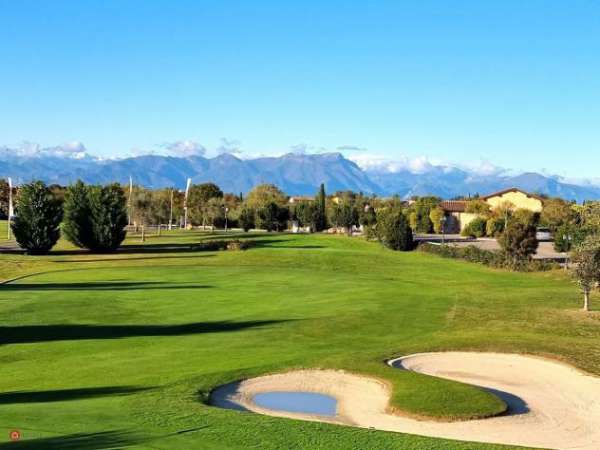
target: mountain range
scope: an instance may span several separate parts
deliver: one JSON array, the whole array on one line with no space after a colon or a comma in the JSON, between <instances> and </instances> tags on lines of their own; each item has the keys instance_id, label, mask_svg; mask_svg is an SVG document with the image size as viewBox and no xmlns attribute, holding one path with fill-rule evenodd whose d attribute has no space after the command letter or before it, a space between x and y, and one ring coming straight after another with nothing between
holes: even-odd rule
<instances>
[{"instance_id":1,"label":"mountain range","mask_svg":"<svg viewBox=\"0 0 600 450\"><path fill-rule=\"evenodd\" d=\"M348 190L385 196L396 195L406 198L416 195L436 195L446 199L464 195L485 194L511 187L517 187L529 192L561 197L579 202L600 198L600 186L592 184L573 184L558 177L529 172L515 175L502 171L490 174L448 165L428 165L425 169L413 170L408 167L362 166L338 153L302 154L289 153L282 156L245 159L226 153L210 158L200 155L184 156L146 155L120 159L100 159L81 152L42 151L31 154L17 152L5 147L0 149L0 178L11 177L19 184L35 179L66 185L80 179L90 183L118 182L126 185L131 175L135 184L153 188L173 186L182 189L189 177L193 183L214 182L227 192L246 192L259 183L274 183L289 195L313 195L321 183L325 183L328 192Z\"/></svg>"}]
</instances>

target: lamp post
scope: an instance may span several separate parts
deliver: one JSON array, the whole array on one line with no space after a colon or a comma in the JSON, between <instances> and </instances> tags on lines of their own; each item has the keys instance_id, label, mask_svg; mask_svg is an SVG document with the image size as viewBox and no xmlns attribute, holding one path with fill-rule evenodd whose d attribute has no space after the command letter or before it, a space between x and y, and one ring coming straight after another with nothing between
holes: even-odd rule
<instances>
[{"instance_id":1,"label":"lamp post","mask_svg":"<svg viewBox=\"0 0 600 450\"><path fill-rule=\"evenodd\" d=\"M225 220L225 233L227 233L228 225L228 214L229 208L226 206L224 206Z\"/></svg>"}]
</instances>

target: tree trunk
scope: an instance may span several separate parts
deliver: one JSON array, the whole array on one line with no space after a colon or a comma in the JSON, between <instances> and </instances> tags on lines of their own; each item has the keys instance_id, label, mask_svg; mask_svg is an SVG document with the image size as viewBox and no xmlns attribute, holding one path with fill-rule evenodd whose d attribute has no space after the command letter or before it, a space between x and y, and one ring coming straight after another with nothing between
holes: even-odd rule
<instances>
[{"instance_id":1,"label":"tree trunk","mask_svg":"<svg viewBox=\"0 0 600 450\"><path fill-rule=\"evenodd\" d=\"M584 290L584 303L583 310L587 312L590 311L590 295L589 290Z\"/></svg>"}]
</instances>

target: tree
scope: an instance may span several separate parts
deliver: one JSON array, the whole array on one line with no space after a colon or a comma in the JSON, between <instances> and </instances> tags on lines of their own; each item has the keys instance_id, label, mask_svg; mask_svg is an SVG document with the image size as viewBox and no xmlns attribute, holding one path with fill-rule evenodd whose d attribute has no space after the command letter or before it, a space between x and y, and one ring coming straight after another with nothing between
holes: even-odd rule
<instances>
[{"instance_id":1,"label":"tree","mask_svg":"<svg viewBox=\"0 0 600 450\"><path fill-rule=\"evenodd\" d=\"M321 231L326 230L327 226L326 199L325 188L324 184L322 183L316 198L316 204L314 224L315 226L315 231Z\"/></svg>"},{"instance_id":2,"label":"tree","mask_svg":"<svg viewBox=\"0 0 600 450\"><path fill-rule=\"evenodd\" d=\"M75 184L68 187L65 193L63 225L62 230L66 238L77 247L84 248L90 248L93 242L93 230L92 215L89 202L89 188L79 179Z\"/></svg>"},{"instance_id":3,"label":"tree","mask_svg":"<svg viewBox=\"0 0 600 450\"><path fill-rule=\"evenodd\" d=\"M552 198L544 201L540 219L540 223L555 233L559 227L575 222L576 217L576 212L572 209L572 204L560 198Z\"/></svg>"},{"instance_id":4,"label":"tree","mask_svg":"<svg viewBox=\"0 0 600 450\"><path fill-rule=\"evenodd\" d=\"M352 227L358 224L358 213L356 208L354 204L349 200L345 200L339 205L338 214L338 224L344 228L345 228L348 235L352 235Z\"/></svg>"},{"instance_id":5,"label":"tree","mask_svg":"<svg viewBox=\"0 0 600 450\"><path fill-rule=\"evenodd\" d=\"M498 241L507 259L507 261L513 268L517 267L533 255L537 251L538 243L536 236L536 228L532 225L527 225L517 222L511 222L498 239Z\"/></svg>"},{"instance_id":6,"label":"tree","mask_svg":"<svg viewBox=\"0 0 600 450\"><path fill-rule=\"evenodd\" d=\"M497 238L504 230L504 219L499 217L491 216L487 221L486 226L486 230L485 234L490 237L494 237Z\"/></svg>"},{"instance_id":7,"label":"tree","mask_svg":"<svg viewBox=\"0 0 600 450\"><path fill-rule=\"evenodd\" d=\"M411 210L410 220L412 228L418 233L431 233L433 230L433 224L430 218L430 214L431 210L439 206L440 198L431 196L417 198L410 208Z\"/></svg>"},{"instance_id":8,"label":"tree","mask_svg":"<svg viewBox=\"0 0 600 450\"><path fill-rule=\"evenodd\" d=\"M242 208L238 218L239 226L246 232L247 232L254 227L254 215L255 217L254 211L246 206L242 207Z\"/></svg>"},{"instance_id":9,"label":"tree","mask_svg":"<svg viewBox=\"0 0 600 450\"><path fill-rule=\"evenodd\" d=\"M384 208L377 211L377 219L376 230L378 239L384 246L394 250L407 251L413 249L413 233L405 216L399 209Z\"/></svg>"},{"instance_id":10,"label":"tree","mask_svg":"<svg viewBox=\"0 0 600 450\"><path fill-rule=\"evenodd\" d=\"M577 247L583 243L587 236L593 233L593 231L578 224L572 224L566 223L557 228L554 233L554 249L558 252L570 252L573 248Z\"/></svg>"},{"instance_id":11,"label":"tree","mask_svg":"<svg viewBox=\"0 0 600 450\"><path fill-rule=\"evenodd\" d=\"M0 179L0 219L7 219L8 217L9 190L8 182L4 179Z\"/></svg>"},{"instance_id":12,"label":"tree","mask_svg":"<svg viewBox=\"0 0 600 450\"><path fill-rule=\"evenodd\" d=\"M13 233L18 244L29 254L47 254L60 238L60 225L63 214L62 204L42 181L22 185L17 196L16 207L16 216L11 224Z\"/></svg>"},{"instance_id":13,"label":"tree","mask_svg":"<svg viewBox=\"0 0 600 450\"><path fill-rule=\"evenodd\" d=\"M492 211L492 216L500 218L504 221L504 229L506 229L509 221L512 216L515 206L512 202L508 201L503 201L496 206Z\"/></svg>"},{"instance_id":14,"label":"tree","mask_svg":"<svg viewBox=\"0 0 600 450\"><path fill-rule=\"evenodd\" d=\"M487 221L482 217L476 217L465 226L461 232L461 235L471 237L479 238L485 236L487 227Z\"/></svg>"},{"instance_id":15,"label":"tree","mask_svg":"<svg viewBox=\"0 0 600 450\"><path fill-rule=\"evenodd\" d=\"M224 194L216 184L213 183L193 184L190 188L188 199L188 207L191 221L196 224L202 224L203 228L210 220L210 209L215 206L208 203L212 199L222 199Z\"/></svg>"},{"instance_id":16,"label":"tree","mask_svg":"<svg viewBox=\"0 0 600 450\"><path fill-rule=\"evenodd\" d=\"M256 210L264 207L271 203L274 203L279 206L284 206L287 202L287 197L277 186L270 184L262 184L253 188L247 195L246 202L248 206Z\"/></svg>"},{"instance_id":17,"label":"tree","mask_svg":"<svg viewBox=\"0 0 600 450\"><path fill-rule=\"evenodd\" d=\"M573 260L576 263L572 273L583 293L584 297L584 302L583 307L584 311L589 311L591 307L590 302L590 294L593 289L597 288L600 281L600 235L593 235L587 237L583 243L574 251Z\"/></svg>"},{"instance_id":18,"label":"tree","mask_svg":"<svg viewBox=\"0 0 600 450\"><path fill-rule=\"evenodd\" d=\"M98 252L111 252L116 250L126 237L126 227L128 223L127 204L127 200L122 189L119 184L111 184L103 186L89 186L88 191L89 206L91 215L91 221L93 225L93 239L88 248L93 251Z\"/></svg>"},{"instance_id":19,"label":"tree","mask_svg":"<svg viewBox=\"0 0 600 450\"><path fill-rule=\"evenodd\" d=\"M432 223L433 228L434 232L438 234L443 231L443 220L445 217L445 213L444 209L439 206L431 209L430 212L429 217Z\"/></svg>"},{"instance_id":20,"label":"tree","mask_svg":"<svg viewBox=\"0 0 600 450\"><path fill-rule=\"evenodd\" d=\"M467 213L476 214L483 216L488 216L490 212L490 205L483 200L477 198L467 202L465 210Z\"/></svg>"},{"instance_id":21,"label":"tree","mask_svg":"<svg viewBox=\"0 0 600 450\"><path fill-rule=\"evenodd\" d=\"M540 218L540 214L538 212L534 212L528 209L520 208L514 210L512 215L511 220L521 223L525 225L531 225L537 227Z\"/></svg>"},{"instance_id":22,"label":"tree","mask_svg":"<svg viewBox=\"0 0 600 450\"><path fill-rule=\"evenodd\" d=\"M315 229L315 224L316 220L317 210L316 206L309 202L299 202L295 207L293 211L292 219L298 222L298 225L302 227L310 227L313 232Z\"/></svg>"},{"instance_id":23,"label":"tree","mask_svg":"<svg viewBox=\"0 0 600 450\"><path fill-rule=\"evenodd\" d=\"M255 224L257 228L264 229L269 232L274 231L278 231L283 228L285 228L289 214L289 210L284 207L280 207L276 202L269 202L264 206L256 210Z\"/></svg>"},{"instance_id":24,"label":"tree","mask_svg":"<svg viewBox=\"0 0 600 450\"><path fill-rule=\"evenodd\" d=\"M141 239L143 243L145 240L145 226L151 223L151 219L153 216L152 212L153 202L153 192L150 190L138 187L133 191L132 208L132 215L136 224L137 225L141 226Z\"/></svg>"}]
</instances>

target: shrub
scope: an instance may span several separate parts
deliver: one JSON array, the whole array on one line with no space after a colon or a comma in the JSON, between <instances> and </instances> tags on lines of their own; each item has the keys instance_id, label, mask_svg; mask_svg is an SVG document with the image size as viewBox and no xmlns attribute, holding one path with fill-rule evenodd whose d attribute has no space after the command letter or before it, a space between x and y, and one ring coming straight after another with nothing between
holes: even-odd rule
<instances>
[{"instance_id":1,"label":"shrub","mask_svg":"<svg viewBox=\"0 0 600 450\"><path fill-rule=\"evenodd\" d=\"M465 247L461 247L450 245L442 245L424 242L418 245L419 251L436 255L447 258L462 259L469 262L479 263L494 268L504 268L509 267L503 253L496 251L485 250L473 245ZM545 271L557 268L557 263L538 260L531 260L515 268L522 271Z\"/></svg>"},{"instance_id":2,"label":"shrub","mask_svg":"<svg viewBox=\"0 0 600 450\"><path fill-rule=\"evenodd\" d=\"M255 244L250 241L234 239L232 240L206 240L192 246L192 250L197 251L212 251L235 250L245 250L249 248Z\"/></svg>"},{"instance_id":3,"label":"shrub","mask_svg":"<svg viewBox=\"0 0 600 450\"><path fill-rule=\"evenodd\" d=\"M63 212L61 203L44 183L38 181L21 186L16 203L16 215L11 225L13 233L18 244L29 254L47 254L60 238L60 228Z\"/></svg>"},{"instance_id":4,"label":"shrub","mask_svg":"<svg viewBox=\"0 0 600 450\"><path fill-rule=\"evenodd\" d=\"M558 252L568 252L582 244L585 239L591 232L591 231L579 225L571 224L566 224L558 227L554 235L554 249Z\"/></svg>"},{"instance_id":5,"label":"shrub","mask_svg":"<svg viewBox=\"0 0 600 450\"><path fill-rule=\"evenodd\" d=\"M531 257L537 251L538 243L536 236L536 227L532 225L526 225L518 222L514 222L509 224L507 228L498 239L498 241L504 253L510 267L516 268L521 265Z\"/></svg>"},{"instance_id":6,"label":"shrub","mask_svg":"<svg viewBox=\"0 0 600 450\"><path fill-rule=\"evenodd\" d=\"M461 231L461 235L465 236L478 238L485 236L486 232L486 226L487 224L485 219L481 217L477 217L466 225L464 229Z\"/></svg>"},{"instance_id":7,"label":"shrub","mask_svg":"<svg viewBox=\"0 0 600 450\"><path fill-rule=\"evenodd\" d=\"M486 235L490 237L497 237L503 232L505 223L504 219L497 217L491 217L486 224Z\"/></svg>"},{"instance_id":8,"label":"shrub","mask_svg":"<svg viewBox=\"0 0 600 450\"><path fill-rule=\"evenodd\" d=\"M407 251L413 249L413 232L402 212L396 209L383 209L377 212L377 221L376 230L379 241L385 246L394 250Z\"/></svg>"},{"instance_id":9,"label":"shrub","mask_svg":"<svg viewBox=\"0 0 600 450\"><path fill-rule=\"evenodd\" d=\"M103 186L87 186L79 180L75 185L69 187L66 192L64 205L65 213L63 229L67 238L76 246L98 252L107 252L116 250L125 238L126 234L125 228L128 222L125 197L119 185L115 184Z\"/></svg>"},{"instance_id":10,"label":"shrub","mask_svg":"<svg viewBox=\"0 0 600 450\"><path fill-rule=\"evenodd\" d=\"M246 232L247 232L254 227L254 211L248 207L244 207L241 211L238 220L239 226Z\"/></svg>"}]
</instances>

